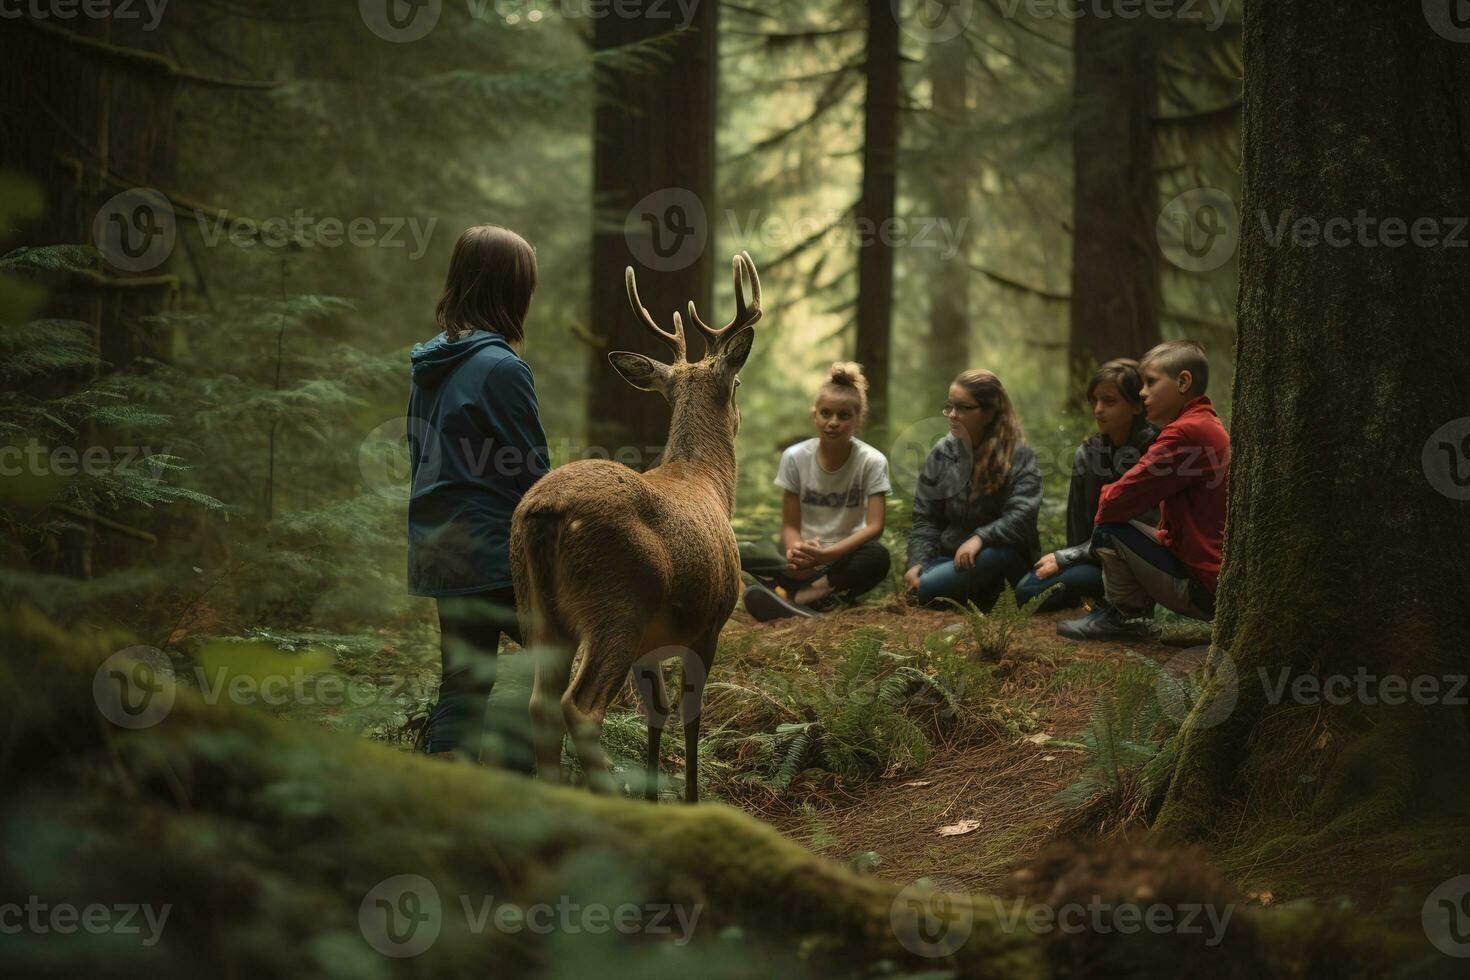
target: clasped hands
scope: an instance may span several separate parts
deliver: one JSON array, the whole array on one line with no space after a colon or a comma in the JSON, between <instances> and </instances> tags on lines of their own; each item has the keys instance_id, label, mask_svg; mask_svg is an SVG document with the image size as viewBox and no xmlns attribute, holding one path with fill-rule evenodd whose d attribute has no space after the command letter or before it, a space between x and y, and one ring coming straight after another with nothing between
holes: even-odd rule
<instances>
[{"instance_id":1,"label":"clasped hands","mask_svg":"<svg viewBox=\"0 0 1470 980\"><path fill-rule=\"evenodd\" d=\"M823 565L830 564L833 559L828 548L823 546L819 538L811 538L803 541L787 549L786 554L787 562L786 571L792 578L809 578L815 575Z\"/></svg>"}]
</instances>

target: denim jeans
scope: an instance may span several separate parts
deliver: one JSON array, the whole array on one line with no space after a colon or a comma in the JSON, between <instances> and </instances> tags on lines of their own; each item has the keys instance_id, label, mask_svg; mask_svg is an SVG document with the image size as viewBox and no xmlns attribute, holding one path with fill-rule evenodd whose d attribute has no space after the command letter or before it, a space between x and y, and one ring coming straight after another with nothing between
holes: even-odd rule
<instances>
[{"instance_id":1,"label":"denim jeans","mask_svg":"<svg viewBox=\"0 0 1470 980\"><path fill-rule=\"evenodd\" d=\"M935 557L923 563L917 597L920 603L925 605L946 597L960 603L973 602L981 611L988 612L994 605L1007 582L1014 586L1031 565L1017 548L1007 545L986 545L976 556L974 566L969 569L957 569L952 557Z\"/></svg>"},{"instance_id":2,"label":"denim jeans","mask_svg":"<svg viewBox=\"0 0 1470 980\"><path fill-rule=\"evenodd\" d=\"M1100 564L1084 561L1080 561L1045 579L1038 578L1034 571L1029 571L1015 587L1016 600L1019 606L1029 602L1048 589L1059 586L1036 607L1036 612L1050 612L1077 607L1084 598L1101 599L1104 594L1103 571Z\"/></svg>"}]
</instances>

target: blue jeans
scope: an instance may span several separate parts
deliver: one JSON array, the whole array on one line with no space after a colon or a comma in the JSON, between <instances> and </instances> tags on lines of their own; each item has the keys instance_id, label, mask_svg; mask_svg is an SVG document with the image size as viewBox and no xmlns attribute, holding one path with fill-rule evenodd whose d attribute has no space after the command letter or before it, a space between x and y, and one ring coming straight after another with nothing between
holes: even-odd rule
<instances>
[{"instance_id":1,"label":"blue jeans","mask_svg":"<svg viewBox=\"0 0 1470 980\"><path fill-rule=\"evenodd\" d=\"M1104 594L1103 571L1101 565L1083 561L1063 569L1057 574L1044 579L1039 579L1033 570L1027 573L1015 587L1017 605L1022 605L1033 600L1044 591L1061 585L1036 607L1036 612L1051 612L1079 606L1084 598L1101 599Z\"/></svg>"},{"instance_id":2,"label":"blue jeans","mask_svg":"<svg viewBox=\"0 0 1470 980\"><path fill-rule=\"evenodd\" d=\"M1023 554L1010 545L989 545L982 547L971 569L957 569L952 557L935 557L923 563L917 597L920 603L925 605L946 597L960 603L973 602L983 613L991 610L1007 582L1014 586L1030 566Z\"/></svg>"}]
</instances>

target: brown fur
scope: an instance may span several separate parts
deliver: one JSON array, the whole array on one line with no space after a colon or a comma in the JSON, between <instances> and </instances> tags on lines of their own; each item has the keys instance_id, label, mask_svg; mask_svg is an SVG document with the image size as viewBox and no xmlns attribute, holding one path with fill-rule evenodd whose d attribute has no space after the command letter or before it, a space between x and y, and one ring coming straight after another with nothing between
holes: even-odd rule
<instances>
[{"instance_id":1,"label":"brown fur","mask_svg":"<svg viewBox=\"0 0 1470 980\"><path fill-rule=\"evenodd\" d=\"M681 701L686 740L686 799L696 800L698 711L720 631L740 595L739 556L731 524L736 472L734 441L740 420L734 397L734 375L747 357L754 334L748 326L760 317L759 283L750 264L754 306L747 310L739 289L743 255L736 258L737 317L719 332L703 325L690 303L691 320L709 339L704 359L686 361L682 321L676 312L673 334L656 326L638 301L632 271L628 270L629 299L649 327L674 348L674 362L667 365L620 351L609 355L615 368L636 387L660 392L671 404L670 434L661 465L641 474L610 460L579 460L550 472L525 495L513 515L510 552L523 633L538 655L531 709L540 775L558 780L562 726L566 726L590 786L611 789L600 733L606 709L642 657L640 692L649 726L650 798L655 798L657 750L668 705L661 674L649 664L677 656L684 661L685 689Z\"/></svg>"}]
</instances>

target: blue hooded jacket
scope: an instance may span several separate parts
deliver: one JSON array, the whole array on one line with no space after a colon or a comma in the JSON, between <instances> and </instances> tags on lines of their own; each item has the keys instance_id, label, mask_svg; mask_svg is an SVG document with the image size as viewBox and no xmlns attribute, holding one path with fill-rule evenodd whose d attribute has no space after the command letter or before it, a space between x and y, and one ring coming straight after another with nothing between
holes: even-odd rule
<instances>
[{"instance_id":1,"label":"blue hooded jacket","mask_svg":"<svg viewBox=\"0 0 1470 980\"><path fill-rule=\"evenodd\" d=\"M411 349L412 380L407 412L412 487L408 507L408 588L415 596L442 597L510 587L509 541L512 512L528 488L549 469L547 442L540 420L532 372L501 334L476 329L451 342L442 334Z\"/></svg>"}]
</instances>

